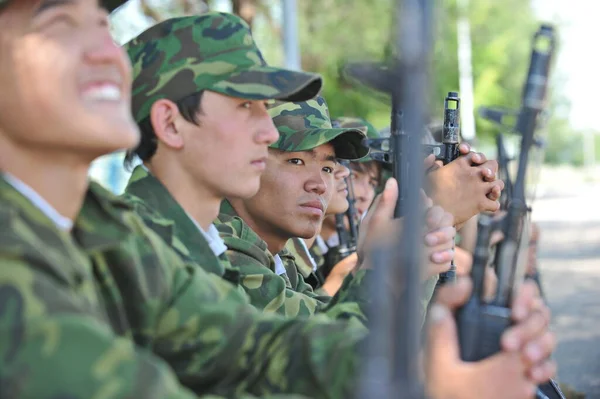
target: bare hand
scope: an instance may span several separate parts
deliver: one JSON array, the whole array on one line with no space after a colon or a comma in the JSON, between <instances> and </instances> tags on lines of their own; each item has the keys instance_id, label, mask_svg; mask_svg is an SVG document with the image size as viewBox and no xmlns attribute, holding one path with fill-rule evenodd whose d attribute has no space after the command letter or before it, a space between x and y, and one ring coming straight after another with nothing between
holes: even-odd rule
<instances>
[{"instance_id":1,"label":"bare hand","mask_svg":"<svg viewBox=\"0 0 600 399\"><path fill-rule=\"evenodd\" d=\"M504 182L495 179L498 166L496 161L485 161L483 154L471 152L440 168L428 174L432 188L431 196L435 204L439 205L454 215L456 224L461 224L477 214L486 211L493 212L499 209L498 199L504 186Z\"/></svg>"},{"instance_id":2,"label":"bare hand","mask_svg":"<svg viewBox=\"0 0 600 399\"><path fill-rule=\"evenodd\" d=\"M456 234L456 230L453 226L454 221L452 215L438 206L433 206L427 210L426 217L426 233L424 238L425 248L425 272L422 278L424 280L449 270L451 262L454 257L454 238Z\"/></svg>"},{"instance_id":3,"label":"bare hand","mask_svg":"<svg viewBox=\"0 0 600 399\"><path fill-rule=\"evenodd\" d=\"M426 387L429 395L433 398L458 398L473 399L482 397L494 399L513 398L532 398L539 383L541 374L548 378L553 374L552 365L542 362L540 374L533 378L532 374L536 367L531 368L532 361L527 357L521 348L514 350L505 350L479 362L464 362L460 359L456 326L452 312L467 301L471 288L470 280L466 278L459 278L456 284L442 287L439 291L436 300L429 313L430 321L428 353L426 367ZM533 336L539 337L540 328L527 311L534 308L532 292L526 289L515 302L518 324L504 334L503 339L510 332L507 339L528 344L539 340L531 340ZM542 350L542 355L546 354L548 350Z\"/></svg>"}]
</instances>

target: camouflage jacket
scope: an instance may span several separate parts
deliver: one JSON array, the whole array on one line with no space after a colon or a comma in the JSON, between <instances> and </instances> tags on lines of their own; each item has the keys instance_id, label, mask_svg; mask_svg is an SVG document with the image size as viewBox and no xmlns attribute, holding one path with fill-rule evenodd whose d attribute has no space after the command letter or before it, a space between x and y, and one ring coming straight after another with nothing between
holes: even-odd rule
<instances>
[{"instance_id":1,"label":"camouflage jacket","mask_svg":"<svg viewBox=\"0 0 600 399\"><path fill-rule=\"evenodd\" d=\"M303 278L313 289L318 295L328 295L325 291L320 288L324 282L313 268L313 262L315 262L311 254L307 251L306 246L303 242L303 239L297 237L289 240L286 245L285 249L293 256L295 261L293 262L298 272Z\"/></svg>"},{"instance_id":2,"label":"camouflage jacket","mask_svg":"<svg viewBox=\"0 0 600 399\"><path fill-rule=\"evenodd\" d=\"M320 316L304 319L293 319L261 314L231 284L199 267L186 265L131 209L129 205L94 183L90 185L82 208L70 233L59 230L42 212L4 180L0 179L0 331L0 392L2 397L47 399L66 398L80 399L89 398L194 398L198 395L220 395L230 398L247 394L261 396L282 393L299 394L314 398L348 397L354 388L354 370L358 365L357 352L365 335L364 328L351 322L336 322Z\"/></svg>"},{"instance_id":3,"label":"camouflage jacket","mask_svg":"<svg viewBox=\"0 0 600 399\"><path fill-rule=\"evenodd\" d=\"M285 267L287 276L278 276L275 272L275 263L273 255L269 252L266 242L259 237L237 214L228 201L223 201L218 219L215 223L228 248L227 255L232 265L242 270L248 269L256 273L252 282L252 289L247 291L253 303L263 302L270 311L290 316L303 315L311 315L315 313L324 313L333 318L355 318L366 324L365 311L369 301L367 284L362 284L362 280L369 275L368 271L358 271L355 276L348 276L339 292L333 297L318 295L299 273L293 256L286 248L278 254ZM245 280L243 284L247 286Z\"/></svg>"}]
</instances>

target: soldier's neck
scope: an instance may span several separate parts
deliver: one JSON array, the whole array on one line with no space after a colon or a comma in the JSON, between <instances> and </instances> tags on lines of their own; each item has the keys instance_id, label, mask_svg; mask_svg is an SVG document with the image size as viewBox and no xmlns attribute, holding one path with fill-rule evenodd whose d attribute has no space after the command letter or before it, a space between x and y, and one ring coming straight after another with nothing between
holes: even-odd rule
<instances>
[{"instance_id":1,"label":"soldier's neck","mask_svg":"<svg viewBox=\"0 0 600 399\"><path fill-rule=\"evenodd\" d=\"M80 156L76 157L71 154L55 153L42 149L38 150L23 149L1 143L0 158L0 170L13 176L32 189L40 196L62 216L73 221L77 218L82 206L88 186L88 172L91 161L83 161Z\"/></svg>"},{"instance_id":2,"label":"soldier's neck","mask_svg":"<svg viewBox=\"0 0 600 399\"><path fill-rule=\"evenodd\" d=\"M237 214L262 240L266 242L269 252L273 255L275 255L284 249L287 242L291 237L286 234L282 230L277 228L269 223L253 216L246 208L243 200L231 198L229 201Z\"/></svg>"},{"instance_id":3,"label":"soldier's neck","mask_svg":"<svg viewBox=\"0 0 600 399\"><path fill-rule=\"evenodd\" d=\"M159 164L153 161L145 164L152 174L155 177L164 185L171 195L190 217L194 219L203 230L207 231L218 215L220 204L223 198L219 196L201 182L196 181L188 173L182 172L177 168L177 164L168 162L163 162Z\"/></svg>"},{"instance_id":4,"label":"soldier's neck","mask_svg":"<svg viewBox=\"0 0 600 399\"><path fill-rule=\"evenodd\" d=\"M337 231L335 225L335 216L333 215L328 215L323 221L323 222L320 234L322 238L326 241L335 234L337 233Z\"/></svg>"}]
</instances>

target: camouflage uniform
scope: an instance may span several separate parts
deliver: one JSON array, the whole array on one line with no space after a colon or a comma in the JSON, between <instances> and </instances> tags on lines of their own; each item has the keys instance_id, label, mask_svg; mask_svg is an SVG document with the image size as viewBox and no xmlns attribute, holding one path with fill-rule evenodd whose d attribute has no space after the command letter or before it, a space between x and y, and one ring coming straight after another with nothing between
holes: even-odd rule
<instances>
[{"instance_id":1,"label":"camouflage uniform","mask_svg":"<svg viewBox=\"0 0 600 399\"><path fill-rule=\"evenodd\" d=\"M328 295L325 291L320 288L324 282L320 276L316 273L318 266L316 262L310 253L303 239L296 237L289 240L286 244L286 248L292 255L295 259L295 264L298 271L307 283L312 287L314 291L320 295Z\"/></svg>"},{"instance_id":2,"label":"camouflage uniform","mask_svg":"<svg viewBox=\"0 0 600 399\"><path fill-rule=\"evenodd\" d=\"M197 266L187 264L133 212L130 206L95 183L90 183L81 208L71 230L61 229L36 203L34 194L16 186L0 174L0 275L0 393L0 397L48 399L67 398L187 398L248 397L253 394L263 397L279 393L295 393L313 398L346 397L354 388L354 369L357 364L357 346L365 336L365 327L316 318L294 320L260 314L234 286Z\"/></svg>"},{"instance_id":3,"label":"camouflage uniform","mask_svg":"<svg viewBox=\"0 0 600 399\"><path fill-rule=\"evenodd\" d=\"M317 295L305 281L293 255L285 248L275 256L269 252L266 242L253 231L237 214L229 202L224 200L216 225L228 248L227 255L232 265L242 270L251 270L257 274L250 282L253 289L246 289L253 303L263 302L269 310L291 316L299 314L308 315L318 312L325 312L332 317L355 317L365 322L363 308L367 298L366 289L359 283L365 271L360 272L360 279L349 277L345 282L343 290L331 300L328 296ZM269 111L280 134L280 139L270 147L286 151L306 151L326 143L332 143L338 158L355 159L366 155L367 149L360 144L364 136L358 129L332 129L326 102L320 96L315 99L304 102L275 103ZM283 269L277 273L276 256L283 262ZM245 286L250 286L244 281Z\"/></svg>"},{"instance_id":4,"label":"camouflage uniform","mask_svg":"<svg viewBox=\"0 0 600 399\"><path fill-rule=\"evenodd\" d=\"M212 394L234 397L244 392L256 395L276 393L298 393L314 398L345 397L352 391L357 344L364 336L364 328L324 320L320 317L296 320L259 314L232 285L194 265L187 265L131 211L130 206L94 183L90 185L82 208L71 233L58 229L46 215L4 180L0 179L0 306L0 340L2 344L0 391L5 398L84 398L97 397L126 398L193 398L197 395Z\"/></svg>"}]
</instances>

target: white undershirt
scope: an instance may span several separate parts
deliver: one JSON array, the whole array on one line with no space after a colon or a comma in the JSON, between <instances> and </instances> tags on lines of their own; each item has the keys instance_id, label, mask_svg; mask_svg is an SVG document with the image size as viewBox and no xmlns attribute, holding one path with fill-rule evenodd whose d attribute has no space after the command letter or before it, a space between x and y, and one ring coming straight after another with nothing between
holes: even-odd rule
<instances>
[{"instance_id":1,"label":"white undershirt","mask_svg":"<svg viewBox=\"0 0 600 399\"><path fill-rule=\"evenodd\" d=\"M218 257L227 251L227 247L223 240L220 236L217 229L214 224L211 224L208 231L204 231L197 221L183 209L186 214L198 229L207 241L210 247L214 254ZM151 175L150 171L142 162L141 167Z\"/></svg>"},{"instance_id":2,"label":"white undershirt","mask_svg":"<svg viewBox=\"0 0 600 399\"><path fill-rule=\"evenodd\" d=\"M277 275L281 275L286 273L286 270L280 257L277 253L274 257L275 265L275 271Z\"/></svg>"},{"instance_id":3,"label":"white undershirt","mask_svg":"<svg viewBox=\"0 0 600 399\"><path fill-rule=\"evenodd\" d=\"M3 173L3 177L11 186L25 197L47 217L55 224L58 229L65 231L69 231L72 229L74 222L70 219L62 215L40 195L32 188L19 179L7 172Z\"/></svg>"}]
</instances>

